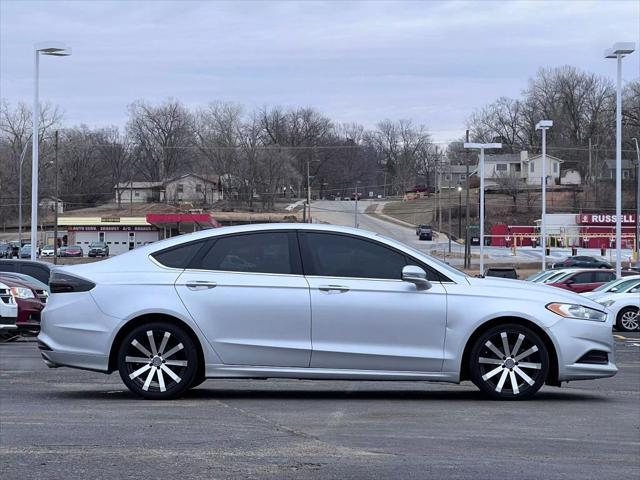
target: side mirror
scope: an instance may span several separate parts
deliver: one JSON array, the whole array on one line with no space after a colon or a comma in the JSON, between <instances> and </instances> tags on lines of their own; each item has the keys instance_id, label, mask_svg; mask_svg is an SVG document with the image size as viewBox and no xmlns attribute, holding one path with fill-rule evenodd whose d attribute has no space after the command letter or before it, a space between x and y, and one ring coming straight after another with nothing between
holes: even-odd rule
<instances>
[{"instance_id":1,"label":"side mirror","mask_svg":"<svg viewBox=\"0 0 640 480\"><path fill-rule=\"evenodd\" d=\"M417 266L413 265L408 265L402 268L402 280L408 282L415 284L418 290L426 290L431 288L431 283L427 280L426 276L426 272L421 268Z\"/></svg>"}]
</instances>

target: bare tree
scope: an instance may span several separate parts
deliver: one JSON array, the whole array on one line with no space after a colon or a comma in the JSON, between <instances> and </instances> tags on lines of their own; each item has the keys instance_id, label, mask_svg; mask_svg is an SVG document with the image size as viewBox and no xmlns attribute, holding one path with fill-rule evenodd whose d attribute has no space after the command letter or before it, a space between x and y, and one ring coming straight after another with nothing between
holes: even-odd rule
<instances>
[{"instance_id":1,"label":"bare tree","mask_svg":"<svg viewBox=\"0 0 640 480\"><path fill-rule=\"evenodd\" d=\"M179 173L183 173L189 169L193 155L193 120L192 115L178 100L168 99L162 104L154 106L142 101L137 101L129 106L129 120L127 126L128 135L135 146L134 151L134 159L141 175L151 181L163 180Z\"/></svg>"}]
</instances>

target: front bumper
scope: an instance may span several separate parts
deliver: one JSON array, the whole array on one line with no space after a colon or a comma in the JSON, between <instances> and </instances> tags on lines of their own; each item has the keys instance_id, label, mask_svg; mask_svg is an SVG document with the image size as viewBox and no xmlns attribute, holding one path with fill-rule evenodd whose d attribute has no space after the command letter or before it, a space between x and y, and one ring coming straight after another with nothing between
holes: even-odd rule
<instances>
[{"instance_id":1,"label":"front bumper","mask_svg":"<svg viewBox=\"0 0 640 480\"><path fill-rule=\"evenodd\" d=\"M586 380L610 377L616 374L618 370L615 364L615 344L612 332L612 321L609 315L606 322L599 322L583 320L563 319L555 323L548 331L554 342L558 357L558 381ZM589 363L579 362L587 353L595 350L607 353L608 363Z\"/></svg>"}]
</instances>

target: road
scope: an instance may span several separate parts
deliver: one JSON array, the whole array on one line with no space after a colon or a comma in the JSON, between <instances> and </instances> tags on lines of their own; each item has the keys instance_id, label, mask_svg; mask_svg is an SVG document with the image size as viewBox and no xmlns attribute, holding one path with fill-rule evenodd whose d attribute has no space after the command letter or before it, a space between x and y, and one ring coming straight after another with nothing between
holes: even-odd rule
<instances>
[{"instance_id":1,"label":"road","mask_svg":"<svg viewBox=\"0 0 640 480\"><path fill-rule=\"evenodd\" d=\"M533 400L524 402L496 402L483 399L471 384L454 385L411 382L357 382L270 380L210 380L177 401L154 402L137 399L126 391L117 374L107 376L97 373L44 367L34 342L0 344L0 403L1 425L0 468L3 480L48 479L119 479L134 478L191 479L214 478L285 478L344 479L379 478L412 479L489 479L502 478L543 479L627 479L640 478L640 340L637 334L625 334L616 341L619 375L609 379L573 383L562 388L544 387Z\"/></svg>"},{"instance_id":2,"label":"road","mask_svg":"<svg viewBox=\"0 0 640 480\"><path fill-rule=\"evenodd\" d=\"M420 241L415 234L415 227L393 222L389 217L368 215L365 211L371 205L379 205L377 213L381 212L384 201L368 200L358 202L359 211L358 220L359 228L372 231L398 240L426 253L433 254L453 265L460 266L463 262L464 246L455 242L451 242L451 250L454 255L449 255L449 241L445 235L435 237L433 242L427 241ZM355 201L331 201L325 200L312 202L312 217L314 221L337 225L354 227L355 222ZM536 262L541 261L542 252L540 248L535 249L531 247L519 247L514 255L510 248L485 246L485 262L493 264L512 264ZM549 264L562 260L571 255L571 248L553 248L547 260ZM580 249L580 255L600 256L600 249ZM479 246L472 246L473 263L477 263L479 259ZM631 256L630 250L624 249L622 253L624 261ZM610 262L614 260L607 257ZM613 250L608 252L613 255Z\"/></svg>"}]
</instances>

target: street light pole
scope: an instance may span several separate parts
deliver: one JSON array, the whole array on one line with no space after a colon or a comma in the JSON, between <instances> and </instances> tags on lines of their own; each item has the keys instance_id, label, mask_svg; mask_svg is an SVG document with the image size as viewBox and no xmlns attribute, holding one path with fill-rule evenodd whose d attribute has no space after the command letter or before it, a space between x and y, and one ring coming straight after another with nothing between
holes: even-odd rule
<instances>
[{"instance_id":1,"label":"street light pole","mask_svg":"<svg viewBox=\"0 0 640 480\"><path fill-rule=\"evenodd\" d=\"M55 132L55 154L54 158L55 180L55 210L54 215L55 219L54 230L54 257L53 261L54 265L57 264L58 236L58 204L59 186L58 151L58 129Z\"/></svg>"},{"instance_id":2,"label":"street light pole","mask_svg":"<svg viewBox=\"0 0 640 480\"><path fill-rule=\"evenodd\" d=\"M542 130L542 164L541 175L542 197L541 231L540 238L541 236L542 258L542 271L546 270L546 254L547 250L546 243L547 236L546 231L546 185L547 175L546 170L547 166L546 147L546 133L547 129L551 128L554 123L550 120L542 120L536 124L536 130Z\"/></svg>"},{"instance_id":3,"label":"street light pole","mask_svg":"<svg viewBox=\"0 0 640 480\"><path fill-rule=\"evenodd\" d=\"M458 209L458 241L460 241L462 228L461 229L462 220L461 213L462 195L461 197L462 188L463 187L459 186L457 188L459 196Z\"/></svg>"},{"instance_id":4,"label":"street light pole","mask_svg":"<svg viewBox=\"0 0 640 480\"><path fill-rule=\"evenodd\" d=\"M484 153L485 149L502 149L502 143L464 143L464 148L476 149L480 149L480 163L479 167L480 185L480 220L479 218L480 226L480 275L484 275L484 228L485 206L485 195L484 188L485 184L484 177Z\"/></svg>"},{"instance_id":5,"label":"street light pole","mask_svg":"<svg viewBox=\"0 0 640 480\"><path fill-rule=\"evenodd\" d=\"M39 55L62 56L67 56L71 55L71 49L64 44L59 42L45 42L34 45L34 101L32 115L33 126L32 129L32 180L31 203L31 246L30 257L33 262L36 258L37 248L38 207L38 197L39 153L38 149L39 143L39 118L40 114L39 95Z\"/></svg>"},{"instance_id":6,"label":"street light pole","mask_svg":"<svg viewBox=\"0 0 640 480\"><path fill-rule=\"evenodd\" d=\"M29 136L22 151L19 163L19 182L18 219L18 238L19 248L23 247L22 246L22 242L23 220L22 214L23 210L22 205L23 200L22 187L22 179L23 165L30 138L32 136Z\"/></svg>"},{"instance_id":7,"label":"street light pole","mask_svg":"<svg viewBox=\"0 0 640 480\"><path fill-rule=\"evenodd\" d=\"M636 173L636 233L635 240L636 262L640 265L640 149L637 138L633 138L636 148L637 157L635 173Z\"/></svg>"},{"instance_id":8,"label":"street light pole","mask_svg":"<svg viewBox=\"0 0 640 480\"><path fill-rule=\"evenodd\" d=\"M635 48L635 43L631 42L621 42L613 45L613 47L605 51L605 58L615 58L617 62L616 112L616 230L616 277L621 279L622 254L621 250L622 220L622 161L621 157L622 143L622 103L621 99L622 91L622 61L623 57L634 52Z\"/></svg>"}]
</instances>

